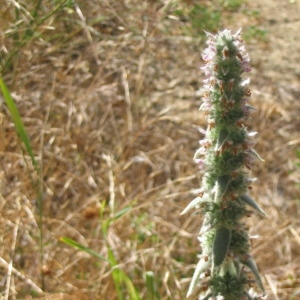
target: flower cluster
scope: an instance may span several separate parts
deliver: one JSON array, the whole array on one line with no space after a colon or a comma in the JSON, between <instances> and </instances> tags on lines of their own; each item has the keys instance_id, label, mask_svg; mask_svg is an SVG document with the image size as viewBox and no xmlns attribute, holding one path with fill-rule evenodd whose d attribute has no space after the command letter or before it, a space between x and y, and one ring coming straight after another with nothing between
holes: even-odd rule
<instances>
[{"instance_id":1,"label":"flower cluster","mask_svg":"<svg viewBox=\"0 0 300 300\"><path fill-rule=\"evenodd\" d=\"M247 176L246 169L250 169L254 158L261 159L253 148L253 138L257 132L247 132L246 123L250 113L254 109L249 103L251 92L248 87L249 79L243 79L242 74L251 70L249 57L242 42L239 30L235 35L228 30L224 30L215 35L208 33L208 46L204 51L202 57L205 62L203 69L205 77L202 93L203 102L200 108L207 117L208 125L204 138L200 143L200 147L195 154L194 160L204 172L200 193L186 208L182 213L185 213L195 207L203 210L204 218L199 238L201 244L202 252L188 292L189 297L201 277L202 288L205 292L202 299L223 299L227 300L250 299L260 299L249 294L248 290L254 278L262 293L264 289L256 265L249 253L250 245L247 227L242 219L250 214L249 208L256 210L261 214L265 214L256 202L247 194L251 187L253 180ZM253 276L248 275L252 272Z\"/></svg>"}]
</instances>

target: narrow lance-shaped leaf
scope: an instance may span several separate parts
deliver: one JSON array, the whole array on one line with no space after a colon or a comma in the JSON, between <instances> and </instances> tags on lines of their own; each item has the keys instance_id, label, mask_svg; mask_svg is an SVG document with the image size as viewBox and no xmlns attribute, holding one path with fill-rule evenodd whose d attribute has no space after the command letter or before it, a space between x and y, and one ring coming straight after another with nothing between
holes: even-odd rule
<instances>
[{"instance_id":1,"label":"narrow lance-shaped leaf","mask_svg":"<svg viewBox=\"0 0 300 300\"><path fill-rule=\"evenodd\" d=\"M156 282L156 278L154 272L150 271L148 271L145 273L145 277L147 292L147 300L157 300L161 299L160 295L158 292Z\"/></svg>"},{"instance_id":2,"label":"narrow lance-shaped leaf","mask_svg":"<svg viewBox=\"0 0 300 300\"><path fill-rule=\"evenodd\" d=\"M225 258L227 254L231 240L231 230L227 228L223 227L221 227L216 230L216 232L213 244L213 259L214 267L221 265Z\"/></svg>"},{"instance_id":3,"label":"narrow lance-shaped leaf","mask_svg":"<svg viewBox=\"0 0 300 300\"><path fill-rule=\"evenodd\" d=\"M94 251L88 247L85 246L77 242L70 238L65 237L61 237L59 240L73 247L79 249L77 250L83 251L96 257L99 259L106 261L111 263L110 260L109 260L98 253Z\"/></svg>"},{"instance_id":4,"label":"narrow lance-shaped leaf","mask_svg":"<svg viewBox=\"0 0 300 300\"><path fill-rule=\"evenodd\" d=\"M218 138L216 145L215 151L219 150L222 145L227 141L228 137L228 135L229 135L227 130L225 129L221 129L219 133Z\"/></svg>"},{"instance_id":5,"label":"narrow lance-shaped leaf","mask_svg":"<svg viewBox=\"0 0 300 300\"><path fill-rule=\"evenodd\" d=\"M265 161L254 149L250 149L250 153L261 161L264 162Z\"/></svg>"},{"instance_id":6,"label":"narrow lance-shaped leaf","mask_svg":"<svg viewBox=\"0 0 300 300\"><path fill-rule=\"evenodd\" d=\"M194 274L187 293L187 297L191 296L192 293L195 287L198 283L200 276L203 272L207 270L210 264L209 260L206 261L204 258L201 258L198 263L195 270Z\"/></svg>"},{"instance_id":7,"label":"narrow lance-shaped leaf","mask_svg":"<svg viewBox=\"0 0 300 300\"><path fill-rule=\"evenodd\" d=\"M231 259L228 259L224 261L220 269L219 275L224 276L228 273L234 276L234 277L238 277L239 275L239 266L236 266L235 262Z\"/></svg>"},{"instance_id":8,"label":"narrow lance-shaped leaf","mask_svg":"<svg viewBox=\"0 0 300 300\"><path fill-rule=\"evenodd\" d=\"M249 256L247 260L241 262L245 265L251 270L254 275L256 282L258 286L261 290L263 292L265 292L257 267L255 262L251 256Z\"/></svg>"},{"instance_id":9,"label":"narrow lance-shaped leaf","mask_svg":"<svg viewBox=\"0 0 300 300\"><path fill-rule=\"evenodd\" d=\"M28 153L31 159L32 163L36 170L38 170L38 164L35 159L31 145L31 144L24 126L22 119L20 115L17 107L12 97L1 76L0 77L0 88L2 92L8 109L11 115L11 117L14 123L16 130L25 146L26 150Z\"/></svg>"},{"instance_id":10,"label":"narrow lance-shaped leaf","mask_svg":"<svg viewBox=\"0 0 300 300\"><path fill-rule=\"evenodd\" d=\"M240 199L253 208L259 212L263 215L266 216L266 214L262 208L256 203L256 201L251 198L251 197L246 194L245 194L241 196L240 195Z\"/></svg>"},{"instance_id":11,"label":"narrow lance-shaped leaf","mask_svg":"<svg viewBox=\"0 0 300 300\"><path fill-rule=\"evenodd\" d=\"M185 214L187 212L193 208L194 208L198 205L202 203L210 202L209 201L209 197L206 195L202 196L204 197L199 197L199 196L192 200L187 206L181 213L181 215Z\"/></svg>"},{"instance_id":12,"label":"narrow lance-shaped leaf","mask_svg":"<svg viewBox=\"0 0 300 300\"><path fill-rule=\"evenodd\" d=\"M223 175L218 177L216 187L215 199L216 203L218 201L224 196L228 189L229 183L230 185L231 180L230 176L226 175Z\"/></svg>"},{"instance_id":13,"label":"narrow lance-shaped leaf","mask_svg":"<svg viewBox=\"0 0 300 300\"><path fill-rule=\"evenodd\" d=\"M118 296L118 299L122 300L125 299L125 294L128 294L129 298L133 300L140 300L139 294L138 293L132 281L126 274L123 270L118 267L118 264L116 259L111 248L109 248L108 251L108 258L109 258L112 269L112 276L114 281ZM127 293L123 291L123 284L125 284L127 291Z\"/></svg>"}]
</instances>

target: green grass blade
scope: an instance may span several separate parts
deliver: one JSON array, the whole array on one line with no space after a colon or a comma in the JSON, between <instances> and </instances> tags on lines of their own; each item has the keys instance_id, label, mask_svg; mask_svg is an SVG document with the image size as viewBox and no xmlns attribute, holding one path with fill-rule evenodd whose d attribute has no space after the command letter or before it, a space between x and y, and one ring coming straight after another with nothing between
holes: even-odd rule
<instances>
[{"instance_id":1,"label":"green grass blade","mask_svg":"<svg viewBox=\"0 0 300 300\"><path fill-rule=\"evenodd\" d=\"M110 246L108 244L108 259L99 254L91 249L77 242L72 239L64 237L61 237L59 240L71 246L94 256L102 260L109 262L110 266L112 269L112 276L115 286L118 297L119 300L125 300L125 295L129 295L131 300L140 300L139 295L131 279L127 276L125 272L118 267L118 263ZM132 208L130 207L126 207L120 211L111 219L105 222L104 227L105 227L104 232L106 236L110 223L114 220L116 220L122 216ZM126 289L126 294L125 292Z\"/></svg>"},{"instance_id":2,"label":"green grass blade","mask_svg":"<svg viewBox=\"0 0 300 300\"><path fill-rule=\"evenodd\" d=\"M103 222L102 226L102 230L105 237L107 236L108 230L109 227L112 222L117 220L124 215L133 208L130 206L126 206L118 212L112 217Z\"/></svg>"},{"instance_id":3,"label":"green grass blade","mask_svg":"<svg viewBox=\"0 0 300 300\"><path fill-rule=\"evenodd\" d=\"M112 276L115 286L118 297L118 300L123 300L125 299L123 294L122 287L123 287L122 282L122 269L121 271L118 267L114 268L113 267L117 266L117 262L114 255L112 250L109 247L108 251L108 255L109 259L111 262L112 272Z\"/></svg>"},{"instance_id":4,"label":"green grass blade","mask_svg":"<svg viewBox=\"0 0 300 300\"><path fill-rule=\"evenodd\" d=\"M127 206L125 207L118 212L113 216L112 220L116 220L123 216L124 215L133 208L131 206Z\"/></svg>"},{"instance_id":5,"label":"green grass blade","mask_svg":"<svg viewBox=\"0 0 300 300\"><path fill-rule=\"evenodd\" d=\"M157 300L161 299L161 298L157 290L157 288L155 280L155 275L152 271L148 271L145 273L145 277L147 292L147 300Z\"/></svg>"},{"instance_id":6,"label":"green grass blade","mask_svg":"<svg viewBox=\"0 0 300 300\"><path fill-rule=\"evenodd\" d=\"M44 256L43 233L43 187L42 182L39 165L35 159L29 138L26 131L21 117L17 107L10 93L1 76L0 77L0 88L2 92L5 102L9 111L16 130L19 137L24 144L27 152L31 159L32 164L39 178L36 184L30 173L30 176L33 188L36 190L37 204L38 209L39 213L39 219L38 223L40 235L39 239L40 249L40 262L43 266ZM42 272L41 277L41 281L42 289L44 289L44 276Z\"/></svg>"},{"instance_id":7,"label":"green grass blade","mask_svg":"<svg viewBox=\"0 0 300 300\"><path fill-rule=\"evenodd\" d=\"M125 277L124 276L124 281L126 285L127 289L129 295L131 300L140 300L140 299L139 295L130 278L124 273Z\"/></svg>"},{"instance_id":8,"label":"green grass blade","mask_svg":"<svg viewBox=\"0 0 300 300\"><path fill-rule=\"evenodd\" d=\"M125 272L123 272L120 268L116 267L117 265L117 260L116 260L112 250L109 247L108 251L108 255L109 259L111 262L111 266L112 268L113 266L112 275L114 281L118 296L118 299L121 300L125 299L125 293L123 292L124 288L123 289L124 285L125 285L127 292L126 294L130 296L130 300L140 300L139 294L133 284L131 279L127 276Z\"/></svg>"},{"instance_id":9,"label":"green grass blade","mask_svg":"<svg viewBox=\"0 0 300 300\"><path fill-rule=\"evenodd\" d=\"M36 170L38 170L38 165L35 159L31 145L21 117L13 99L1 76L0 77L0 86L5 102L10 113L15 126L16 130L18 134L25 146L26 150L29 155L31 159L32 163Z\"/></svg>"},{"instance_id":10,"label":"green grass blade","mask_svg":"<svg viewBox=\"0 0 300 300\"><path fill-rule=\"evenodd\" d=\"M73 247L92 255L100 259L110 263L111 265L112 263L112 262L104 257L98 253L87 247L77 242L72 239L64 237L61 237L59 240Z\"/></svg>"}]
</instances>

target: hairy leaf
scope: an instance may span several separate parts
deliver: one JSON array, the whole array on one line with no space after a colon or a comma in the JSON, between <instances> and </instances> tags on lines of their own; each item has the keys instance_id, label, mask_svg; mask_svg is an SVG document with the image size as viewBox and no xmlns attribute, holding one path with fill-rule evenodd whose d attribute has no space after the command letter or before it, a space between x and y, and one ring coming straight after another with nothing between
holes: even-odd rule
<instances>
[{"instance_id":1,"label":"hairy leaf","mask_svg":"<svg viewBox=\"0 0 300 300\"><path fill-rule=\"evenodd\" d=\"M240 195L240 199L253 208L259 212L263 215L266 216L266 214L262 208L257 204L255 200L254 200L249 196L245 194L241 196Z\"/></svg>"},{"instance_id":2,"label":"hairy leaf","mask_svg":"<svg viewBox=\"0 0 300 300\"><path fill-rule=\"evenodd\" d=\"M241 262L245 265L251 270L254 275L256 282L258 286L261 290L263 292L265 292L257 267L255 262L251 256L248 256L250 257L246 260Z\"/></svg>"},{"instance_id":3,"label":"hairy leaf","mask_svg":"<svg viewBox=\"0 0 300 300\"><path fill-rule=\"evenodd\" d=\"M221 265L225 258L227 254L231 240L231 230L225 227L221 227L216 230L216 232L213 244L213 262L215 267Z\"/></svg>"},{"instance_id":4,"label":"hairy leaf","mask_svg":"<svg viewBox=\"0 0 300 300\"><path fill-rule=\"evenodd\" d=\"M204 197L199 197L199 196L192 200L187 206L181 213L181 215L185 214L187 212L193 208L194 208L198 205L202 203L210 202L209 201L209 199L207 195L202 196Z\"/></svg>"},{"instance_id":5,"label":"hairy leaf","mask_svg":"<svg viewBox=\"0 0 300 300\"><path fill-rule=\"evenodd\" d=\"M187 297L191 296L192 293L194 289L197 284L201 274L208 269L208 268L210 264L209 260L206 261L204 258L201 258L198 263L195 270L194 274L187 293Z\"/></svg>"}]
</instances>

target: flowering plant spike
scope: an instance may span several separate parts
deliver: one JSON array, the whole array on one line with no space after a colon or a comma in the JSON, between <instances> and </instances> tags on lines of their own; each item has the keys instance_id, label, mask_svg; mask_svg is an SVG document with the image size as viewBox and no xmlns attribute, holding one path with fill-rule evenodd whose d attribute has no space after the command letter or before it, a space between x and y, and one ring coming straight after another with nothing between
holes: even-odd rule
<instances>
[{"instance_id":1,"label":"flowering plant spike","mask_svg":"<svg viewBox=\"0 0 300 300\"><path fill-rule=\"evenodd\" d=\"M201 188L198 195L186 208L182 214L193 208L201 208L204 216L203 223L199 236L202 252L194 273L187 296L190 296L201 278L201 299L233 300L246 299L263 299L251 292L254 281L264 295L264 288L256 265L249 253L250 243L247 228L244 222L244 217L249 216L252 208L264 216L266 214L255 201L248 194L254 180L248 177L246 170L251 168L252 163L255 158L262 160L253 148L253 138L257 132L247 132L246 122L250 113L254 108L248 104L251 92L248 87L249 79L243 79L242 74L250 71L250 60L240 37L241 30L234 34L229 30L224 30L215 35L207 33L208 37L207 46L202 55L205 65L203 69L206 76L202 92L202 98L203 102L200 108L207 116L208 124L204 139L200 141L200 147L196 152L194 158L200 169L204 170Z\"/></svg>"}]
</instances>

